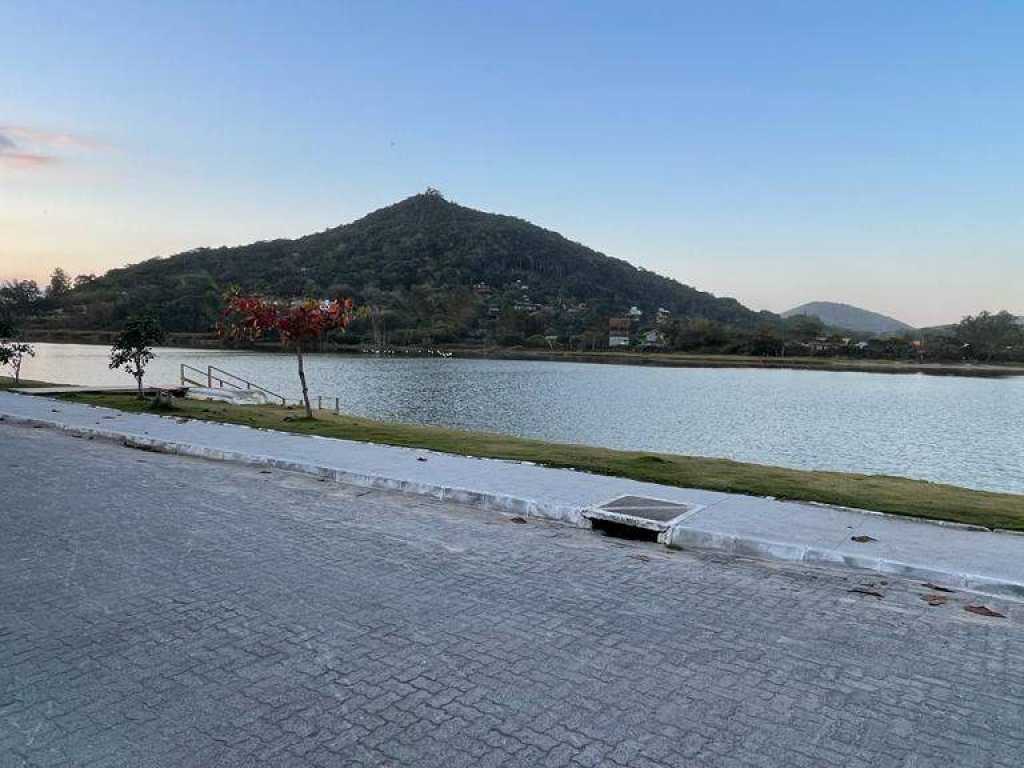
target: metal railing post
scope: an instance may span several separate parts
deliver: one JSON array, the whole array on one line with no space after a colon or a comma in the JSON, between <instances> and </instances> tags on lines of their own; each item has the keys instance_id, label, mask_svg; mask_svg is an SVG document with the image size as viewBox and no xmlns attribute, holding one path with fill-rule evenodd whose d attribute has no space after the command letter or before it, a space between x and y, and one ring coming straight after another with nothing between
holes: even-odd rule
<instances>
[{"instance_id":1,"label":"metal railing post","mask_svg":"<svg viewBox=\"0 0 1024 768\"><path fill-rule=\"evenodd\" d=\"M212 367L208 366L207 372L208 384L208 388L212 388Z\"/></svg>"}]
</instances>

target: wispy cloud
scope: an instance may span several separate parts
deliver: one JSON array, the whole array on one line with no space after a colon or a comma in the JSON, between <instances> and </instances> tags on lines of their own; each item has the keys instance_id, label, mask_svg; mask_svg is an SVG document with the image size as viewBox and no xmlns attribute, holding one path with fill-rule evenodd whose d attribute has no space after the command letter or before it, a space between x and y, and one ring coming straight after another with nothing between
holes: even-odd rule
<instances>
[{"instance_id":1,"label":"wispy cloud","mask_svg":"<svg viewBox=\"0 0 1024 768\"><path fill-rule=\"evenodd\" d=\"M70 153L95 150L105 147L103 143L89 137L63 132L46 131L26 126L0 124L0 164L8 167L26 169L37 168L61 162Z\"/></svg>"}]
</instances>

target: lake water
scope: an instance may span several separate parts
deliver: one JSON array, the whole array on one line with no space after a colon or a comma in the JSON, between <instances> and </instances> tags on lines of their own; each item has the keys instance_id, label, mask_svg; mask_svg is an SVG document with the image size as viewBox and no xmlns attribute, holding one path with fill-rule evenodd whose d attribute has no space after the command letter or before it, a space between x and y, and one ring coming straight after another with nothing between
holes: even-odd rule
<instances>
[{"instance_id":1,"label":"lake water","mask_svg":"<svg viewBox=\"0 0 1024 768\"><path fill-rule=\"evenodd\" d=\"M339 397L344 411L377 419L443 425L600 446L718 457L799 468L899 475L991 490L1024 493L1024 377L996 379L783 370L683 369L565 363L427 358L385 358L309 354L306 365L311 396ZM179 362L197 366L217 365L292 398L300 394L293 355L160 348L146 381L177 384ZM67 383L132 385L130 375L107 369L109 349L104 346L40 344L22 371L25 378Z\"/></svg>"}]
</instances>

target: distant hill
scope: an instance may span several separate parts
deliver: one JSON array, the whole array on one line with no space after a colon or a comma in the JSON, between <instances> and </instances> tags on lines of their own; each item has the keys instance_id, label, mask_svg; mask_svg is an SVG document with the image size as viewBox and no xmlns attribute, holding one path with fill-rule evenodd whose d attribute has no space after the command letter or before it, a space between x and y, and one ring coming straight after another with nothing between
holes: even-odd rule
<instances>
[{"instance_id":1,"label":"distant hill","mask_svg":"<svg viewBox=\"0 0 1024 768\"><path fill-rule=\"evenodd\" d=\"M787 318L798 315L807 315L816 317L829 326L857 332L881 335L898 334L913 331L913 327L891 317L843 303L827 302L810 302L782 313L782 317Z\"/></svg>"},{"instance_id":2,"label":"distant hill","mask_svg":"<svg viewBox=\"0 0 1024 768\"><path fill-rule=\"evenodd\" d=\"M719 298L596 251L519 218L483 212L450 202L431 189L347 224L299 238L264 241L238 247L202 248L113 270L73 292L65 299L67 324L88 327L115 327L126 315L142 310L157 311L167 330L206 331L216 322L221 292L230 285L283 298L344 294L385 308L389 315L389 330L409 328L427 329L431 338L478 336L486 320L510 309L537 319L522 330L523 334L547 333L594 316L623 313L635 304L651 319L661 306L679 316L702 317L745 329L779 320L773 313L752 311L732 298Z\"/></svg>"}]
</instances>

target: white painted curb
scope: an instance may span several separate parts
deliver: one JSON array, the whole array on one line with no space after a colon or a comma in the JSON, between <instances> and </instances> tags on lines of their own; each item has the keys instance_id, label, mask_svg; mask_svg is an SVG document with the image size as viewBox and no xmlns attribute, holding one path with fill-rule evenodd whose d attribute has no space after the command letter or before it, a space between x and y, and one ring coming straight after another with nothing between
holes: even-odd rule
<instances>
[{"instance_id":1,"label":"white painted curb","mask_svg":"<svg viewBox=\"0 0 1024 768\"><path fill-rule=\"evenodd\" d=\"M967 591L1024 600L1024 583L963 572L938 569L925 565L873 557L847 554L829 548L800 545L732 534L675 526L666 535L666 546L674 549L699 548L778 561L838 565L894 576L937 583Z\"/></svg>"},{"instance_id":2,"label":"white painted curb","mask_svg":"<svg viewBox=\"0 0 1024 768\"><path fill-rule=\"evenodd\" d=\"M276 469L309 475L359 487L409 493L519 516L542 518L585 528L591 528L590 521L583 516L583 508L556 504L532 499L492 493L451 486L398 479L375 474L357 472L309 463L295 462L262 455L216 449L195 444L170 441L111 430L72 426L55 421L6 414L0 414L0 421L19 425L52 429L73 435L116 442L132 448L162 453Z\"/></svg>"},{"instance_id":3,"label":"white painted curb","mask_svg":"<svg viewBox=\"0 0 1024 768\"><path fill-rule=\"evenodd\" d=\"M538 500L479 491L464 488L405 480L306 463L288 461L267 456L210 448L195 444L169 441L111 430L72 426L55 421L2 413L0 422L52 429L68 434L116 442L137 449L295 472L365 488L403 492L510 514L551 520L589 529L592 523L584 514L587 508L554 504ZM684 519L662 534L661 540L670 548L683 549L692 547L779 561L839 565L900 577L938 582L968 591L1019 599L1024 598L1024 583L962 572L938 570L927 566L871 557L842 554L834 550L690 528Z\"/></svg>"}]
</instances>

